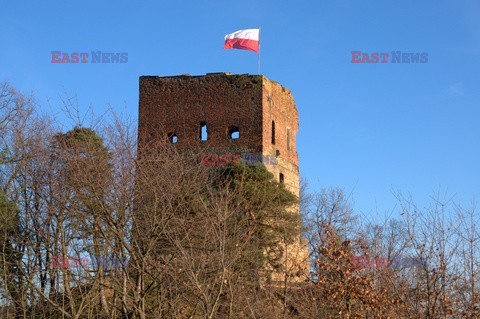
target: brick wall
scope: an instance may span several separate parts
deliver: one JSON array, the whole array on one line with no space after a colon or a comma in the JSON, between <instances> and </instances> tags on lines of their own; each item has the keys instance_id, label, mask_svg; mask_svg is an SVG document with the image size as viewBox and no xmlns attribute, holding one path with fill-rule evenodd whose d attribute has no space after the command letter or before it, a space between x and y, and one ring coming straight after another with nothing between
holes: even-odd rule
<instances>
[{"instance_id":1,"label":"brick wall","mask_svg":"<svg viewBox=\"0 0 480 319\"><path fill-rule=\"evenodd\" d=\"M275 176L278 181L281 172L284 176L286 186L298 196L299 187L298 156L296 150L296 136L298 129L298 114L291 92L277 83L259 75L232 75L221 73L202 76L190 76L186 75L165 77L151 76L141 76L140 81L139 139L141 145L150 138L156 139L161 138L167 139L168 134L176 136L178 147L186 147L199 146L220 148L228 150L247 149L255 153L261 153L265 155L280 154L278 166L268 165L267 167ZM206 141L200 141L201 122L206 124L208 136ZM231 139L228 131L233 128L238 128L241 136L237 139ZM275 124L275 144L272 144L272 120ZM289 130L289 150L287 146L287 130Z\"/></svg>"},{"instance_id":2,"label":"brick wall","mask_svg":"<svg viewBox=\"0 0 480 319\"><path fill-rule=\"evenodd\" d=\"M262 104L262 76L214 74L204 76L182 76L166 77L144 76L140 77L140 93L139 134L140 140L148 139L151 134L159 135L175 132L178 139L177 146L184 147L197 145L223 147L246 147L261 153L262 143ZM228 139L228 129L233 126L238 127L240 131L240 138L235 140ZM208 141L200 141L200 122L205 122L207 126Z\"/></svg>"},{"instance_id":3,"label":"brick wall","mask_svg":"<svg viewBox=\"0 0 480 319\"><path fill-rule=\"evenodd\" d=\"M298 112L291 92L276 82L259 75L231 75L227 73L214 73L203 76L194 76L186 75L162 77L158 76L140 76L139 129L139 147L143 147L149 139L167 139L174 134L177 139L176 145L180 148L198 147L222 150L223 153L238 154L239 149L266 155L279 154L278 165L266 165L267 169L274 174L277 181L283 174L285 186L296 195L299 196L299 180L298 157L296 150L296 136L298 129ZM299 241L290 249L288 258L298 264L298 259L303 259L301 269L308 272L308 250L305 242ZM206 124L208 136L206 142L200 139L202 123ZM228 132L232 128L239 128L239 139L231 139ZM272 143L272 120L275 124L275 144ZM290 209L299 213L297 206ZM281 274L277 274L276 279L281 280Z\"/></svg>"}]
</instances>

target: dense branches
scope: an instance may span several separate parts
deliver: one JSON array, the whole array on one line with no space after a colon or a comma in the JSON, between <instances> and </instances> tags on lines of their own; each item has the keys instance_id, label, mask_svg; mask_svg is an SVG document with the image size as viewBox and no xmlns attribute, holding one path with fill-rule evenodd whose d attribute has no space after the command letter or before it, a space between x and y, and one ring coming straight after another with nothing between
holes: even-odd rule
<instances>
[{"instance_id":1,"label":"dense branches","mask_svg":"<svg viewBox=\"0 0 480 319\"><path fill-rule=\"evenodd\" d=\"M438 195L429 207L419 207L409 198L397 194L401 219L391 219L382 224L368 223L360 218L342 189L330 189L309 195L303 186L299 201L262 166L200 166L202 149L181 151L165 141L154 142L137 154L136 128L112 115L111 121L103 121L92 129L78 125L64 133L36 113L34 100L19 93L6 84L1 84L0 93L0 317L11 318L377 318L476 318L480 316L479 253L478 211L474 205L464 208ZM298 245L301 232L309 242L310 274L301 274L284 261L292 245ZM411 268L398 267L398 258L409 258L413 263ZM304 226L295 210L296 204L301 208ZM285 281L277 281L279 273L284 274ZM381 268L379 260L387 261Z\"/></svg>"}]
</instances>

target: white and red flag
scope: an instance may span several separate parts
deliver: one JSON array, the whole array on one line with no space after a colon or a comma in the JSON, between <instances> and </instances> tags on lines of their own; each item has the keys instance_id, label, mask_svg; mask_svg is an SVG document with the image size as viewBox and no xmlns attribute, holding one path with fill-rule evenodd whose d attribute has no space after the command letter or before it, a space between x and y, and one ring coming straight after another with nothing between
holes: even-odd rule
<instances>
[{"instance_id":1,"label":"white and red flag","mask_svg":"<svg viewBox=\"0 0 480 319\"><path fill-rule=\"evenodd\" d=\"M225 41L224 48L227 49L233 49L231 48L248 50L259 53L259 37L260 29L246 29L244 30L240 30L225 36Z\"/></svg>"}]
</instances>

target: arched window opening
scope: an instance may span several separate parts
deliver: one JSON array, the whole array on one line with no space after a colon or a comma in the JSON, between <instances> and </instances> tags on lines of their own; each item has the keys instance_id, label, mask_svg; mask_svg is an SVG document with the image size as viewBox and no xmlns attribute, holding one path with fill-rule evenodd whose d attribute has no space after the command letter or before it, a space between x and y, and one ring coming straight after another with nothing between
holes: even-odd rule
<instances>
[{"instance_id":1,"label":"arched window opening","mask_svg":"<svg viewBox=\"0 0 480 319\"><path fill-rule=\"evenodd\" d=\"M287 151L290 151L290 130L291 129L287 128Z\"/></svg>"},{"instance_id":2,"label":"arched window opening","mask_svg":"<svg viewBox=\"0 0 480 319\"><path fill-rule=\"evenodd\" d=\"M173 144L176 144L178 140L178 138L176 134L177 133L171 132L169 133L168 133L167 137L169 142Z\"/></svg>"},{"instance_id":3,"label":"arched window opening","mask_svg":"<svg viewBox=\"0 0 480 319\"><path fill-rule=\"evenodd\" d=\"M201 122L200 125L201 126L200 131L200 138L202 141L206 141L208 139L208 135L206 122Z\"/></svg>"},{"instance_id":4,"label":"arched window opening","mask_svg":"<svg viewBox=\"0 0 480 319\"><path fill-rule=\"evenodd\" d=\"M272 121L271 140L272 145L275 145L275 123L276 122Z\"/></svg>"},{"instance_id":5,"label":"arched window opening","mask_svg":"<svg viewBox=\"0 0 480 319\"><path fill-rule=\"evenodd\" d=\"M228 134L231 140L232 139L238 139L240 137L239 128L235 126L230 126L229 131L228 129Z\"/></svg>"}]
</instances>

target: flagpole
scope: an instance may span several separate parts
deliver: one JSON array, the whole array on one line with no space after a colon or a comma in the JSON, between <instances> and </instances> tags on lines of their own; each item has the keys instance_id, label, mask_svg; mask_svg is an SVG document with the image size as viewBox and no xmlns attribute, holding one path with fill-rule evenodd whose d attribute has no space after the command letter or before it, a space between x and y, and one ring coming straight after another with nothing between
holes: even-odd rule
<instances>
[{"instance_id":1,"label":"flagpole","mask_svg":"<svg viewBox=\"0 0 480 319\"><path fill-rule=\"evenodd\" d=\"M262 74L260 72L260 26L259 28L259 47L258 58L257 62L258 70L258 75Z\"/></svg>"}]
</instances>

